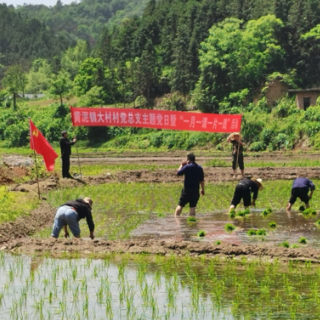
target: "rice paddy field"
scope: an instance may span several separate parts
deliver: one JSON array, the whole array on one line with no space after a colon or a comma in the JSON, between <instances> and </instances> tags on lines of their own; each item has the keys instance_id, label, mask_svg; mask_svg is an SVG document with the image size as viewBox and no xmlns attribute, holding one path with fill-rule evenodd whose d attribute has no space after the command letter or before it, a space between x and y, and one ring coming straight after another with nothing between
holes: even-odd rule
<instances>
[{"instance_id":1,"label":"rice paddy field","mask_svg":"<svg viewBox=\"0 0 320 320\"><path fill-rule=\"evenodd\" d=\"M17 255L0 250L0 319L171 319L226 319L230 320L255 319L319 319L320 305L320 264L294 261L284 262L275 258L230 257L214 256L151 256L143 254L105 254L97 256L91 253L80 252L76 255L63 251L58 258L49 254ZM51 191L44 195L51 206L56 207L71 199L88 196L94 200L93 215L96 226L95 235L97 239L110 240L179 240L198 241L219 244L258 244L291 248L320 248L320 219L319 215L320 199L316 190L311 201L311 211L304 211L299 200L294 206L291 214L286 213L285 208L288 202L292 180L265 181L265 190L259 193L257 205L248 212L240 205L235 212L227 212L237 182L211 182L206 185L206 195L199 200L196 219L188 219L188 208L184 208L182 218L175 218L173 214L182 188L182 183L164 183L114 182L97 185L84 185L67 189ZM90 166L83 167L94 175L107 170L113 173L123 169L132 170L136 166L116 164L113 169ZM52 227L47 226L31 236L36 239L47 239ZM86 222L82 220L80 224L84 241L92 241L87 238L89 234ZM172 169L177 166L155 164L151 169ZM316 186L320 185L318 180L312 179ZM3 198L10 196L3 191Z\"/></svg>"},{"instance_id":2,"label":"rice paddy field","mask_svg":"<svg viewBox=\"0 0 320 320\"><path fill-rule=\"evenodd\" d=\"M271 262L251 261L244 258L239 261L215 259L206 260L205 256L198 259L186 258L178 260L175 256L150 258L141 254L136 257L107 255L102 259L89 258L85 259L52 259L48 257L38 258L0 254L0 309L1 319L319 319L320 303L319 281L320 267L309 263L301 264L290 263L284 266L276 260Z\"/></svg>"}]
</instances>

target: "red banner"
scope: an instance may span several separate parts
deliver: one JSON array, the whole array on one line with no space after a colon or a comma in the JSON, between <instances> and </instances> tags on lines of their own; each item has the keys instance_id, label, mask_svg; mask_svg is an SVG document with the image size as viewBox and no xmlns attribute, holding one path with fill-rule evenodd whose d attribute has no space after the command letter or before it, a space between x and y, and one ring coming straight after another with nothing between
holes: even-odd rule
<instances>
[{"instance_id":1,"label":"red banner","mask_svg":"<svg viewBox=\"0 0 320 320\"><path fill-rule=\"evenodd\" d=\"M168 111L157 110L135 109L101 108L80 108L70 107L71 111L73 126L113 126L136 127L141 127L159 129L182 130L194 131L217 132L225 133L240 132L242 115L236 115L214 114L199 113Z\"/></svg>"}]
</instances>

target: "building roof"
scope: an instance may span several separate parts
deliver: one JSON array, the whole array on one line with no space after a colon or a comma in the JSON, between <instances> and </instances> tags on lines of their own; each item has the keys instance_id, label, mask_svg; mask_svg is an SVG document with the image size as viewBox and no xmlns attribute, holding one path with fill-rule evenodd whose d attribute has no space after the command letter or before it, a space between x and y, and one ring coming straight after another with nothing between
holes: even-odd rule
<instances>
[{"instance_id":1,"label":"building roof","mask_svg":"<svg viewBox=\"0 0 320 320\"><path fill-rule=\"evenodd\" d=\"M314 87L316 88L302 89L289 89L288 92L293 94L302 93L312 93L312 92L316 93L320 93L320 87Z\"/></svg>"}]
</instances>

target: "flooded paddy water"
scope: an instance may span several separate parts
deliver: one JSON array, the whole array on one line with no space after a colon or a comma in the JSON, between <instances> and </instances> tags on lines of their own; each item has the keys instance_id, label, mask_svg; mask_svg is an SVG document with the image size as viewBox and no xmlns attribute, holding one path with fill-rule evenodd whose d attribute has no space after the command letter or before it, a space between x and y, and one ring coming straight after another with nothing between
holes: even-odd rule
<instances>
[{"instance_id":1,"label":"flooded paddy water","mask_svg":"<svg viewBox=\"0 0 320 320\"><path fill-rule=\"evenodd\" d=\"M292 212L289 216L284 210L274 212L265 218L261 214L262 210L254 210L245 218L230 219L226 211L210 214L197 214L197 223L191 223L187 221L187 217L176 218L172 216L161 218L155 217L148 220L132 231L131 236L134 239L166 239L196 241L220 241L224 243L237 244L250 244L263 243L271 245L276 245L287 241L291 244L297 244L301 236L307 239L307 246L320 248L320 230L315 223L318 219L318 216L305 217L299 212ZM256 230L261 229L266 229L267 236L248 236L247 232L252 229ZM228 223L232 223L236 226L236 230L231 233L226 232L224 226ZM207 234L202 238L196 237L199 230L204 230ZM272 221L277 224L277 229L270 229L268 224Z\"/></svg>"},{"instance_id":2,"label":"flooded paddy water","mask_svg":"<svg viewBox=\"0 0 320 320\"><path fill-rule=\"evenodd\" d=\"M219 257L191 256L178 257L174 255L161 256L133 255L126 254L118 255L106 253L76 259L67 253L70 243L60 243L64 251L58 260L48 253L26 256L0 252L0 319L186 319L319 319L320 303L320 264L291 262L284 263L274 258L268 261L244 256L236 259ZM226 213L236 182L207 185L206 196L200 199L196 223L188 223L186 215L176 220L173 214L181 189L181 184L160 184L118 183L53 191L47 195L50 205L56 207L68 200L83 196L91 196L94 200L93 214L96 225L97 241L116 240L188 240L212 244L218 240L228 244L257 244L275 246L287 240L290 245L297 244L301 236L307 239L307 245L299 244L300 250L307 246L320 248L320 231L315 224L319 215L307 218L295 211L289 216L283 209L287 203L291 185L290 181L266 182L266 190L261 193L257 202L258 208L245 218L230 219ZM47 227L35 235L35 242L47 241L51 228ZM266 236L247 236L248 229L266 229ZM272 208L274 212L265 218L261 215L262 208ZM228 234L224 228L227 223L235 224L236 230ZM81 227L83 238L88 236L87 224L82 220ZM315 196L311 203L314 208L319 208L320 200ZM203 239L196 236L199 230L204 230L206 234ZM277 224L276 230L268 227L272 220ZM83 243L93 243L88 239L83 239Z\"/></svg>"},{"instance_id":3,"label":"flooded paddy water","mask_svg":"<svg viewBox=\"0 0 320 320\"><path fill-rule=\"evenodd\" d=\"M132 258L125 255L120 258L113 255L106 255L104 259L67 259L33 258L25 256L14 256L7 254L0 254L0 311L1 319L139 319L290 319L318 319L320 308L320 266L314 266L309 263L301 264L291 263L285 266L276 260L271 263L257 261L250 261L244 258L240 261L228 260L223 261L217 258L211 260L186 258L182 259L159 257L151 259L143 255Z\"/></svg>"}]
</instances>

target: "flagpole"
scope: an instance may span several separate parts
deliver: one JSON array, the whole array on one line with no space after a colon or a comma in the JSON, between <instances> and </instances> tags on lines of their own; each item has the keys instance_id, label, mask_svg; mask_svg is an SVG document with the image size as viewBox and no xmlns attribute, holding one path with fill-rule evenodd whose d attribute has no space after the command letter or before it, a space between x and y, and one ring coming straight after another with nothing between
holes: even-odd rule
<instances>
[{"instance_id":1,"label":"flagpole","mask_svg":"<svg viewBox=\"0 0 320 320\"><path fill-rule=\"evenodd\" d=\"M36 169L36 175L38 190L38 194L39 200L41 200L41 196L39 183L38 168L37 159L35 149L34 152L35 161Z\"/></svg>"}]
</instances>

